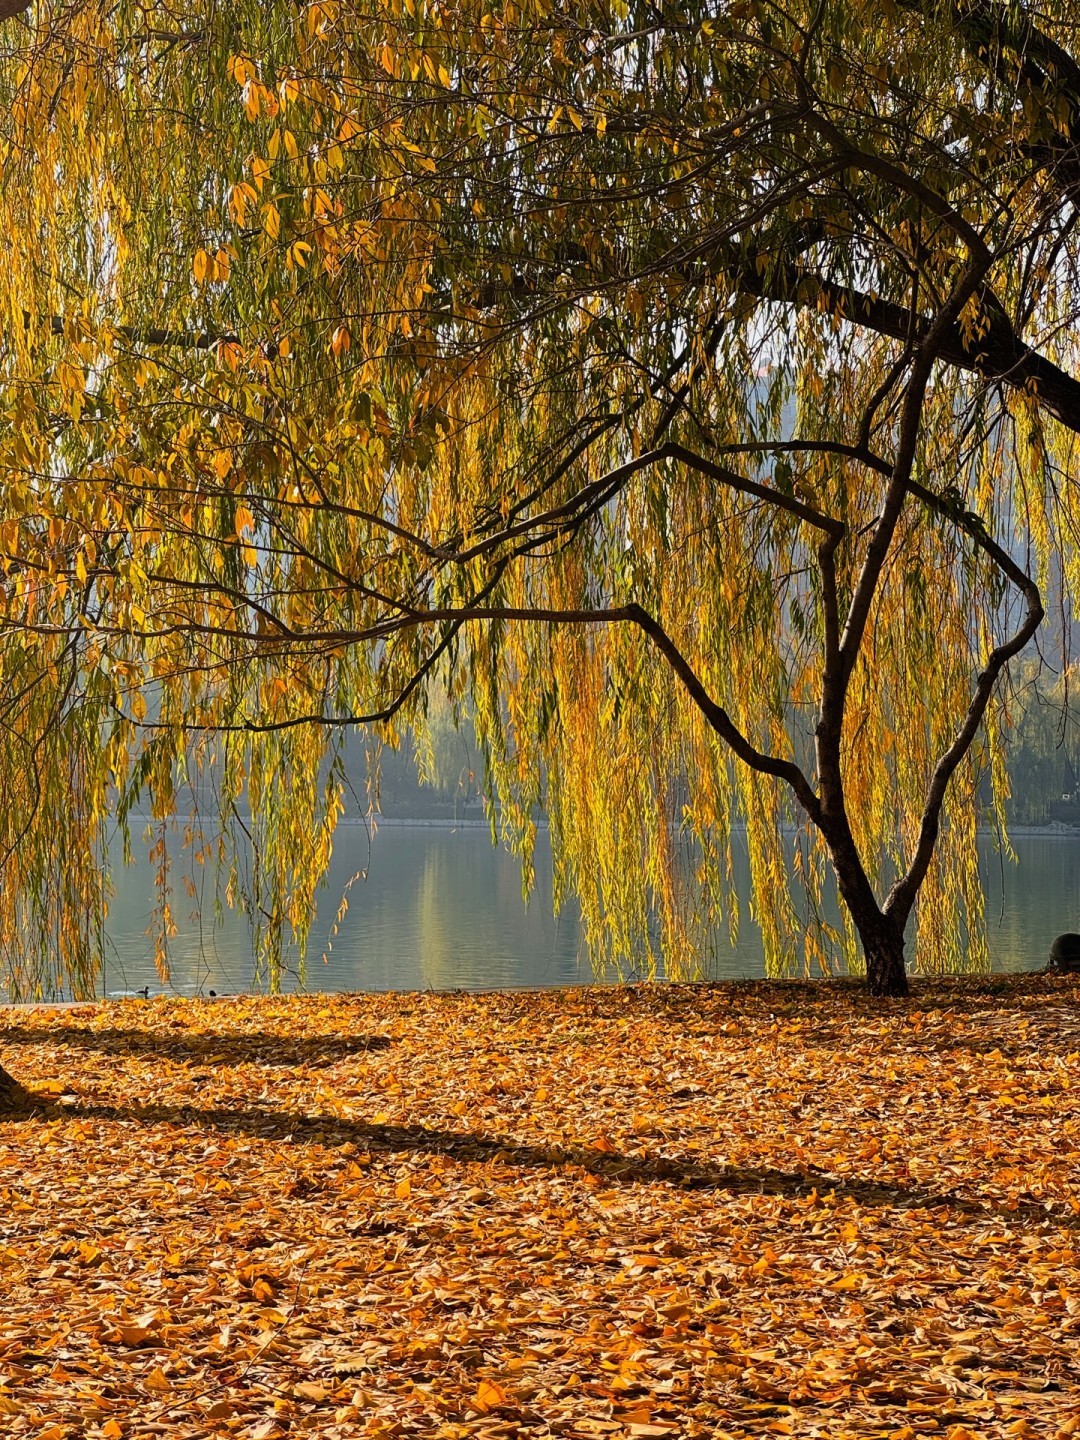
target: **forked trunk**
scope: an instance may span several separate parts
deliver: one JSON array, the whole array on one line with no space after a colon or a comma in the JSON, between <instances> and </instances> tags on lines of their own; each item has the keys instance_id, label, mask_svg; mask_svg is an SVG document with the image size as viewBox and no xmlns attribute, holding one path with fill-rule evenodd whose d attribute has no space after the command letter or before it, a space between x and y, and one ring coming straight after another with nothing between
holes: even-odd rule
<instances>
[{"instance_id":1,"label":"forked trunk","mask_svg":"<svg viewBox=\"0 0 1080 1440\"><path fill-rule=\"evenodd\" d=\"M848 909L862 945L865 959L867 988L872 995L883 997L906 997L909 992L904 953L904 925L881 908L864 871L854 843L845 825L842 835L830 847L841 895Z\"/></svg>"}]
</instances>

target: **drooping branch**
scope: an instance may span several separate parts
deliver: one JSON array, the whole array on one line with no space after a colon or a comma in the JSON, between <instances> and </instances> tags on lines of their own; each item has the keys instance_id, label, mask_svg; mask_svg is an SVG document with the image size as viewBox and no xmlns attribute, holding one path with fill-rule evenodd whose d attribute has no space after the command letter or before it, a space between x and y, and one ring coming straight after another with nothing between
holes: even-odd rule
<instances>
[{"instance_id":1,"label":"drooping branch","mask_svg":"<svg viewBox=\"0 0 1080 1440\"><path fill-rule=\"evenodd\" d=\"M696 673L662 625L638 604L625 606L625 617L640 627L661 652L707 721L743 762L756 772L771 775L787 782L811 819L818 825L821 820L821 803L804 772L796 763L759 751L741 732L724 709L709 696Z\"/></svg>"},{"instance_id":2,"label":"drooping branch","mask_svg":"<svg viewBox=\"0 0 1080 1440\"><path fill-rule=\"evenodd\" d=\"M976 515L965 512L916 482L910 480L908 489L937 513L948 518L973 539L976 545L990 558L1025 598L1025 619L1009 639L993 649L979 675L969 707L951 745L938 760L931 777L922 814L918 839L907 873L895 882L882 909L904 926L932 859L940 826L940 818L948 783L968 750L987 709L997 681L1008 662L1017 655L1034 636L1045 614L1038 586L987 532Z\"/></svg>"},{"instance_id":3,"label":"drooping branch","mask_svg":"<svg viewBox=\"0 0 1080 1440\"><path fill-rule=\"evenodd\" d=\"M435 607L361 630L306 637L312 643L323 641L337 645L386 640L390 636L425 625L441 624L447 627L437 648L393 701L368 713L332 717L310 714L280 722L215 723L211 728L216 732L269 732L307 724L372 724L392 717L429 672L432 665L464 625L471 622L507 622L586 626L632 623L654 643L710 726L751 769L786 781L815 824L821 820L820 802L804 772L793 762L757 749L735 724L726 710L710 696L702 681L662 624L637 603L598 609L505 606L482 604ZM158 721L131 721L143 729L169 728ZM187 725L193 733L204 727Z\"/></svg>"}]
</instances>

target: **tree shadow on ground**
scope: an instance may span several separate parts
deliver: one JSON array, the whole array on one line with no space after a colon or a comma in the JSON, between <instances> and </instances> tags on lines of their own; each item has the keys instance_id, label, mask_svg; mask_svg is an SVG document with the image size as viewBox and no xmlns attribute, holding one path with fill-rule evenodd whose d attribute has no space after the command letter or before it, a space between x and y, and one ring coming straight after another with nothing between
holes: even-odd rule
<instances>
[{"instance_id":1,"label":"tree shadow on ground","mask_svg":"<svg viewBox=\"0 0 1080 1440\"><path fill-rule=\"evenodd\" d=\"M724 1191L730 1194L769 1195L804 1201L814 1194L831 1194L867 1207L950 1211L985 1218L996 1213L1016 1217L1029 1215L1043 1225L1050 1221L1066 1229L1080 1228L1080 1218L1070 1214L1050 1217L1041 1202L1021 1202L1015 1207L985 1203L959 1195L853 1177L840 1177L808 1167L797 1172L768 1168L745 1168L712 1162L644 1154L630 1155L584 1147L523 1142L512 1136L453 1131L416 1124L397 1125L348 1120L340 1117L252 1108L207 1108L159 1103L120 1105L88 1102L49 1107L49 1113L89 1121L172 1126L185 1130L209 1130L280 1142L319 1143L332 1148L349 1144L369 1153L440 1155L462 1163L500 1164L531 1169L580 1169L613 1185L664 1184L686 1191Z\"/></svg>"},{"instance_id":2,"label":"tree shadow on ground","mask_svg":"<svg viewBox=\"0 0 1080 1440\"><path fill-rule=\"evenodd\" d=\"M170 1060L177 1063L206 1064L226 1059L230 1065L247 1063L284 1067L293 1066L326 1067L355 1054L388 1049L392 1041L383 1035L352 1036L337 1034L301 1036L223 1032L205 1034L119 1029L95 1029L88 1027L13 1026L0 1028L0 1053L7 1047L35 1045L70 1047L126 1057Z\"/></svg>"}]
</instances>

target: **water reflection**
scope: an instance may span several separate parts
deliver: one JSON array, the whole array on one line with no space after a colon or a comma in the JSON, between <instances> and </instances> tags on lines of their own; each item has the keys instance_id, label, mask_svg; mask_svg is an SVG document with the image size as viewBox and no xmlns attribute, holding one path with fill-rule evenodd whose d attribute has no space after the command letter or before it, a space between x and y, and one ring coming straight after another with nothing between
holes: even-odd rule
<instances>
[{"instance_id":1,"label":"water reflection","mask_svg":"<svg viewBox=\"0 0 1080 1440\"><path fill-rule=\"evenodd\" d=\"M363 825L343 826L310 944L306 973L301 981L298 957L292 955L284 987L323 990L435 989L561 986L592 982L596 978L583 949L578 915L572 907L554 917L548 839L542 831L537 844L536 888L527 906L522 899L518 861L503 850L493 849L485 827L385 826L371 842ZM1014 971L1043 966L1055 934L1080 928L1080 834L1017 836L1018 865L1000 858L986 841L980 853L988 895L989 946L995 970ZM246 919L227 910L217 925L213 918L214 877L199 871L196 901L187 902L178 876L172 903L180 931L170 944L171 988L179 993L235 993L252 987L251 939ZM118 873L103 986L109 994L160 989L147 929L153 904L153 874L143 861ZM760 932L748 914L748 867L744 850L736 854L736 880L743 916L737 948L722 947L710 971L710 978L746 978L764 974ZM343 893L348 893L349 911L335 935L332 925ZM362 869L367 877L350 881Z\"/></svg>"},{"instance_id":2,"label":"water reflection","mask_svg":"<svg viewBox=\"0 0 1080 1440\"><path fill-rule=\"evenodd\" d=\"M302 983L298 956L291 956L285 985L320 990L445 989L567 985L592 982L596 977L582 950L578 914L570 908L557 918L553 915L550 850L544 833L537 844L536 885L527 905L522 898L519 862L510 854L492 847L486 827L382 826L370 846L364 826L343 826L311 939ZM244 918L227 913L220 927L185 916L183 902L173 900L180 932L170 943L171 987L181 993L234 992L252 987L251 935ZM138 863L117 876L117 892L110 921L104 985L109 993L158 987L146 930L153 903L148 868ZM349 909L335 935L332 924L344 893Z\"/></svg>"},{"instance_id":3,"label":"water reflection","mask_svg":"<svg viewBox=\"0 0 1080 1440\"><path fill-rule=\"evenodd\" d=\"M1046 963L1051 942L1060 932L1080 930L1080 834L1025 834L1013 839L1018 861L1016 865L996 854L988 843L981 847L981 865L987 892L988 941L994 970L1011 972L1043 967Z\"/></svg>"}]
</instances>

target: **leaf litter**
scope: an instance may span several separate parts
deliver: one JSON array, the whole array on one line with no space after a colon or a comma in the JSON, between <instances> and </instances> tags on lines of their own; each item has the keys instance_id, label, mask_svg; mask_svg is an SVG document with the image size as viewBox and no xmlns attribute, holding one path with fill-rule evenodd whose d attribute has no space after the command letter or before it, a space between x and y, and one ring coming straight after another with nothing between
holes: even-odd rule
<instances>
[{"instance_id":1,"label":"leaf litter","mask_svg":"<svg viewBox=\"0 0 1080 1440\"><path fill-rule=\"evenodd\" d=\"M0 1434L42 1440L231 1436L619 1437L770 1436L1012 1437L1080 1435L1080 990L1067 976L919 983L912 1002L874 1002L848 984L652 986L520 994L246 997L210 1002L176 999L2 1012L0 1055L32 1091L32 1108L0 1121Z\"/></svg>"}]
</instances>

